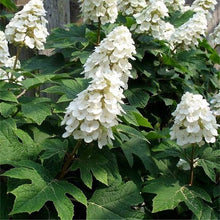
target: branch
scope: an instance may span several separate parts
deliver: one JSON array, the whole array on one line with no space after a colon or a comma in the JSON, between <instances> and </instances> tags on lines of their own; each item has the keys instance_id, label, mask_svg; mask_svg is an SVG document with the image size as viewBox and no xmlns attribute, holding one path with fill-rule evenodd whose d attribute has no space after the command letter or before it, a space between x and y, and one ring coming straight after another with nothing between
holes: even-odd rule
<instances>
[{"instance_id":1,"label":"branch","mask_svg":"<svg viewBox=\"0 0 220 220\"><path fill-rule=\"evenodd\" d=\"M66 174L67 173L72 162L75 156L77 151L81 144L81 140L79 140L74 148L72 152L68 157L67 160L64 165L61 171L58 175L57 179L59 180L63 179L63 178Z\"/></svg>"},{"instance_id":2,"label":"branch","mask_svg":"<svg viewBox=\"0 0 220 220\"><path fill-rule=\"evenodd\" d=\"M16 98L18 99L22 96L27 92L27 90L23 90Z\"/></svg>"}]
</instances>

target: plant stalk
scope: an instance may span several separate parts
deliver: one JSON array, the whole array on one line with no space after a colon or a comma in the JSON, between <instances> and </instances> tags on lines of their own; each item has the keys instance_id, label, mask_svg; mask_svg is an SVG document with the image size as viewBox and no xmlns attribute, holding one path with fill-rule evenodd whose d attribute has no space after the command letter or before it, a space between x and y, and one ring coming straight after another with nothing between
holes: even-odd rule
<instances>
[{"instance_id":1,"label":"plant stalk","mask_svg":"<svg viewBox=\"0 0 220 220\"><path fill-rule=\"evenodd\" d=\"M77 151L81 144L81 140L79 140L73 150L71 154L68 156L67 160L63 166L63 167L60 173L57 178L59 180L63 179L63 178L66 174L67 173L72 162L75 156Z\"/></svg>"},{"instance_id":2,"label":"plant stalk","mask_svg":"<svg viewBox=\"0 0 220 220\"><path fill-rule=\"evenodd\" d=\"M193 185L194 171L194 162L195 150L195 146L193 143L192 148L191 154L190 165L190 179L189 186L192 186Z\"/></svg>"},{"instance_id":3,"label":"plant stalk","mask_svg":"<svg viewBox=\"0 0 220 220\"><path fill-rule=\"evenodd\" d=\"M22 96L27 92L27 90L23 90L16 98L18 99Z\"/></svg>"},{"instance_id":4,"label":"plant stalk","mask_svg":"<svg viewBox=\"0 0 220 220\"><path fill-rule=\"evenodd\" d=\"M100 43L101 27L101 19L99 16L98 20L98 24L97 37L97 45L101 44Z\"/></svg>"}]
</instances>

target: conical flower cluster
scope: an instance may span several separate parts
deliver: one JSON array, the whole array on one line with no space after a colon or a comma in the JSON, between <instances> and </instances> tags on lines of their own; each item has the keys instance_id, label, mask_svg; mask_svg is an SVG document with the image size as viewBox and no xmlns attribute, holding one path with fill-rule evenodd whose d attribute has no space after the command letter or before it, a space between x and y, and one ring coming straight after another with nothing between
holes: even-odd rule
<instances>
[{"instance_id":1,"label":"conical flower cluster","mask_svg":"<svg viewBox=\"0 0 220 220\"><path fill-rule=\"evenodd\" d=\"M9 56L8 44L6 40L4 32L0 31L0 66L4 65L4 64L7 60L10 55Z\"/></svg>"},{"instance_id":2,"label":"conical flower cluster","mask_svg":"<svg viewBox=\"0 0 220 220\"><path fill-rule=\"evenodd\" d=\"M118 0L118 10L124 15L133 15L142 11L146 6L146 1L144 0Z\"/></svg>"},{"instance_id":3,"label":"conical flower cluster","mask_svg":"<svg viewBox=\"0 0 220 220\"><path fill-rule=\"evenodd\" d=\"M220 22L215 28L213 32L213 33L210 34L210 39L209 39L212 46L215 47L216 45L220 45Z\"/></svg>"},{"instance_id":4,"label":"conical flower cluster","mask_svg":"<svg viewBox=\"0 0 220 220\"><path fill-rule=\"evenodd\" d=\"M46 38L49 34L46 27L47 21L44 17L45 17L46 13L45 9L44 9L42 0L31 0L26 4L22 10L15 14L14 19L13 17L7 26L5 31L6 37L9 42L19 46L21 47L25 46L31 48L31 49L35 48L39 50L43 50L44 48L44 43L46 42Z\"/></svg>"},{"instance_id":5,"label":"conical flower cluster","mask_svg":"<svg viewBox=\"0 0 220 220\"><path fill-rule=\"evenodd\" d=\"M162 40L169 40L169 39L171 35L174 31L175 30L173 25L163 20L164 18L169 16L168 13L168 9L165 4L163 0L149 0L149 2L147 2L147 7L139 13L135 14L134 16L136 20L136 24L135 24L130 28L133 30L138 33L145 33L150 35L157 39Z\"/></svg>"},{"instance_id":6,"label":"conical flower cluster","mask_svg":"<svg viewBox=\"0 0 220 220\"><path fill-rule=\"evenodd\" d=\"M115 28L100 44L95 50L94 52L88 59L84 66L84 73L86 78L91 78L92 80L87 89L78 94L77 98L74 99L66 109L66 114L62 123L62 125L66 124L66 131L63 135L63 137L67 137L73 135L75 139L83 139L87 144L97 139L99 148L101 148L108 143L111 143L111 139L114 139L112 132L112 127L118 124L118 120L117 116L122 115L123 110L121 106L124 97L123 93L123 89L127 87L127 83L128 77L132 77L130 71L132 67L128 60L129 58L133 59L132 55L136 53L133 40L132 40L130 31L125 27L121 26Z\"/></svg>"},{"instance_id":7,"label":"conical flower cluster","mask_svg":"<svg viewBox=\"0 0 220 220\"><path fill-rule=\"evenodd\" d=\"M207 20L205 14L203 13L197 12L199 13L194 14L192 18L191 18L185 23L176 29L172 36L170 40L171 48L176 48L176 47L187 50L193 47L198 45L198 39L201 39L203 35L204 36L205 36L205 32L207 28Z\"/></svg>"},{"instance_id":8,"label":"conical flower cluster","mask_svg":"<svg viewBox=\"0 0 220 220\"><path fill-rule=\"evenodd\" d=\"M117 0L79 0L80 5L81 9L82 16L84 20L84 22L90 22L92 21L97 23L100 17L101 24L112 23L113 23L116 21L118 14L117 4Z\"/></svg>"},{"instance_id":9,"label":"conical flower cluster","mask_svg":"<svg viewBox=\"0 0 220 220\"><path fill-rule=\"evenodd\" d=\"M195 95L191 93L187 92L182 96L181 102L177 106L176 110L172 114L175 118L174 124L171 129L170 135L172 140L176 139L178 145L182 146L186 146L190 144L197 144L200 146L204 144L204 141L208 143L213 143L217 140L215 136L218 136L217 125L215 117L210 110L208 102L200 95Z\"/></svg>"},{"instance_id":10,"label":"conical flower cluster","mask_svg":"<svg viewBox=\"0 0 220 220\"><path fill-rule=\"evenodd\" d=\"M219 93L213 96L212 100L211 101L211 108L213 113L216 117L220 116L220 90Z\"/></svg>"}]
</instances>

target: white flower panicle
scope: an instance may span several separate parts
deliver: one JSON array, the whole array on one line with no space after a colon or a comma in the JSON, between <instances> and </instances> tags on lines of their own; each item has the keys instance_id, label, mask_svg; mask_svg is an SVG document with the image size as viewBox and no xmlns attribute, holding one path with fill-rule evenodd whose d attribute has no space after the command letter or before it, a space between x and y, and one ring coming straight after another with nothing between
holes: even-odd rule
<instances>
[{"instance_id":1,"label":"white flower panicle","mask_svg":"<svg viewBox=\"0 0 220 220\"><path fill-rule=\"evenodd\" d=\"M213 113L216 117L220 116L220 91L219 89L219 93L214 95L210 103L211 103L211 108Z\"/></svg>"},{"instance_id":2,"label":"white flower panicle","mask_svg":"<svg viewBox=\"0 0 220 220\"><path fill-rule=\"evenodd\" d=\"M84 22L90 22L92 21L97 23L100 17L101 24L112 23L114 23L116 20L118 15L117 0L94 0L96 1L90 0L79 0L80 5L81 9L82 16L84 20Z\"/></svg>"},{"instance_id":3,"label":"white flower panicle","mask_svg":"<svg viewBox=\"0 0 220 220\"><path fill-rule=\"evenodd\" d=\"M4 65L4 64L7 60L10 55L9 56L8 44L6 40L4 32L0 31L0 66Z\"/></svg>"},{"instance_id":4,"label":"white flower panicle","mask_svg":"<svg viewBox=\"0 0 220 220\"><path fill-rule=\"evenodd\" d=\"M214 33L211 33L209 37L211 38L209 39L212 46L215 47L216 45L220 45L220 22L215 28L213 32Z\"/></svg>"},{"instance_id":5,"label":"white flower panicle","mask_svg":"<svg viewBox=\"0 0 220 220\"><path fill-rule=\"evenodd\" d=\"M171 48L176 48L176 47L187 50L198 45L198 39L201 39L203 35L204 36L205 36L205 32L207 28L207 21L206 17L204 13L199 13L194 14L192 18L191 18L185 23L176 29L172 36L170 40Z\"/></svg>"},{"instance_id":6,"label":"white flower panicle","mask_svg":"<svg viewBox=\"0 0 220 220\"><path fill-rule=\"evenodd\" d=\"M45 9L44 9L42 0L31 0L26 4L22 10L15 14L14 19L13 17L7 26L5 31L6 37L9 42L19 46L24 46L28 47L32 49L35 48L39 50L43 50L44 48L44 43L46 42L46 38L49 34L46 27L47 21L44 17L45 17L46 13Z\"/></svg>"},{"instance_id":7,"label":"white flower panicle","mask_svg":"<svg viewBox=\"0 0 220 220\"><path fill-rule=\"evenodd\" d=\"M164 0L164 2L168 8L173 10L176 11L180 11L184 8L185 4L185 0Z\"/></svg>"},{"instance_id":8,"label":"white flower panicle","mask_svg":"<svg viewBox=\"0 0 220 220\"><path fill-rule=\"evenodd\" d=\"M131 77L130 70L132 67L128 60L128 58L133 59L132 55L136 53L133 39L129 30L125 26L121 26L114 29L100 44L95 50L93 54L89 57L84 65L84 73L86 78L90 78L95 79L102 77L106 77L108 78L110 74L114 74L119 77L123 88L127 88L127 83L128 77Z\"/></svg>"},{"instance_id":9,"label":"white flower panicle","mask_svg":"<svg viewBox=\"0 0 220 220\"><path fill-rule=\"evenodd\" d=\"M10 82L8 81L12 80L17 83L19 84L18 82L22 81L24 77L22 76L17 77L17 78L10 72L5 71L4 69L0 68L0 80L5 80L3 81ZM12 57L7 59L7 60L2 67L4 66L5 67L11 69L13 69L16 57L14 56ZM16 69L20 69L21 65L20 66L20 61L18 61L17 60Z\"/></svg>"},{"instance_id":10,"label":"white flower panicle","mask_svg":"<svg viewBox=\"0 0 220 220\"><path fill-rule=\"evenodd\" d=\"M121 26L114 29L100 44L100 46L96 47L95 51L88 59L84 66L84 73L86 78L91 78L92 80L87 89L78 94L77 98L74 99L66 109L66 114L62 123L62 125L66 124L66 131L63 135L64 138L73 135L75 139L83 139L87 143L97 140L99 148L102 148L106 144L111 143L111 139L114 139L112 131L112 127L118 124L118 116L123 114L123 110L120 104L123 104L123 89L127 87L127 83L128 77L131 77L131 65L128 61L128 58L132 58L132 55L136 53L133 40L132 40L130 31L125 27Z\"/></svg>"},{"instance_id":11,"label":"white flower panicle","mask_svg":"<svg viewBox=\"0 0 220 220\"><path fill-rule=\"evenodd\" d=\"M204 141L208 143L213 143L217 140L215 136L218 136L216 119L210 110L208 102L199 94L195 95L191 93L187 92L182 96L181 102L177 106L176 110L172 114L175 118L174 124L171 129L170 135L172 140L176 139L178 145L182 146L186 146L190 144L197 144L200 146L204 144Z\"/></svg>"},{"instance_id":12,"label":"white flower panicle","mask_svg":"<svg viewBox=\"0 0 220 220\"><path fill-rule=\"evenodd\" d=\"M147 5L145 0L118 0L118 10L124 15L133 15L142 11Z\"/></svg>"},{"instance_id":13,"label":"white flower panicle","mask_svg":"<svg viewBox=\"0 0 220 220\"><path fill-rule=\"evenodd\" d=\"M196 12L201 12L206 14L210 13L211 9L213 11L215 8L216 3L217 5L217 1L215 0L195 0L192 4L191 9Z\"/></svg>"},{"instance_id":14,"label":"white flower panicle","mask_svg":"<svg viewBox=\"0 0 220 220\"><path fill-rule=\"evenodd\" d=\"M172 24L168 23L167 23L163 20L164 18L169 16L168 13L168 9L162 0L150 0L147 4L146 8L139 13L135 14L134 16L136 20L136 24L135 24L130 28L133 30L138 33L144 33L149 34L155 38L161 40L169 40L170 36L174 32L174 28Z\"/></svg>"}]
</instances>

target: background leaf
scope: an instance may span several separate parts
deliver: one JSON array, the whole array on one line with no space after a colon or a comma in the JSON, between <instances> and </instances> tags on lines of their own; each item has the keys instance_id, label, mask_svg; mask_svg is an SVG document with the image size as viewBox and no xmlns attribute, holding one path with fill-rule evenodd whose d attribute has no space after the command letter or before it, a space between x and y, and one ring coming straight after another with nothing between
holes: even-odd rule
<instances>
[{"instance_id":1,"label":"background leaf","mask_svg":"<svg viewBox=\"0 0 220 220\"><path fill-rule=\"evenodd\" d=\"M149 147L148 143L146 141L136 138L131 138L130 140L124 143L123 143L121 147L131 167L133 166L133 156L135 155L139 157L144 165L146 170L149 170L151 174L156 174L158 171L158 169L152 158Z\"/></svg>"},{"instance_id":2,"label":"background leaf","mask_svg":"<svg viewBox=\"0 0 220 220\"><path fill-rule=\"evenodd\" d=\"M181 202L185 202L189 209L193 211L193 213L198 217L196 218L201 219L203 211L202 211L204 206L206 206L202 200L201 199L205 200L206 201L211 202L211 199L208 193L201 188L192 187L188 187L179 183L180 182L176 180L171 177L163 176L159 178L154 180L148 181L146 186L143 188L143 192L145 192L154 193L158 195L154 197L153 202L153 213L161 211L170 209L174 209Z\"/></svg>"},{"instance_id":3,"label":"background leaf","mask_svg":"<svg viewBox=\"0 0 220 220\"><path fill-rule=\"evenodd\" d=\"M80 169L80 175L82 180L85 184L87 186L92 189L92 185L93 179L92 174L93 174L95 178L101 182L106 185L108 185L110 180L114 179L115 180L119 179L120 181L120 176L118 172L117 162L113 159L114 155L106 148L105 148L101 150L95 146L89 146L91 147L86 147L80 150L79 154L79 158L77 158L74 162L72 166L72 170L75 170Z\"/></svg>"},{"instance_id":4,"label":"background leaf","mask_svg":"<svg viewBox=\"0 0 220 220\"><path fill-rule=\"evenodd\" d=\"M38 164L34 164L33 162L23 162L22 164L23 166L12 169L4 173L4 176L20 179L27 179L31 180L31 184L24 184L19 186L15 189L10 192L16 196L16 197L13 209L10 214L13 214L25 212L31 213L35 211L39 211L47 201L52 201L58 213L59 217L63 220L71 220L73 216L73 205L69 198L65 194L69 194L72 196L78 201L86 205L86 199L83 193L75 186L67 182L55 180L51 178L46 170Z\"/></svg>"},{"instance_id":5,"label":"background leaf","mask_svg":"<svg viewBox=\"0 0 220 220\"><path fill-rule=\"evenodd\" d=\"M16 161L28 159L36 159L37 156L41 150L41 148L38 144L34 142L30 136L25 132L19 129L17 129L15 124L13 120L9 119L7 120L0 121L0 164L10 164L14 161Z\"/></svg>"},{"instance_id":6,"label":"background leaf","mask_svg":"<svg viewBox=\"0 0 220 220\"><path fill-rule=\"evenodd\" d=\"M48 116L52 114L51 112L51 108L50 99L44 98L35 98L31 99L25 99L21 105L21 111L24 113L25 117L26 117L31 119L39 125L43 124L42 123L46 118Z\"/></svg>"},{"instance_id":7,"label":"background leaf","mask_svg":"<svg viewBox=\"0 0 220 220\"><path fill-rule=\"evenodd\" d=\"M93 219L144 219L144 213L139 212L132 209L132 206L134 206L140 203L143 201L138 190L136 186L132 181L119 185L114 185L110 187L102 189L96 190L92 197L88 202L87 217L88 220Z\"/></svg>"}]
</instances>

